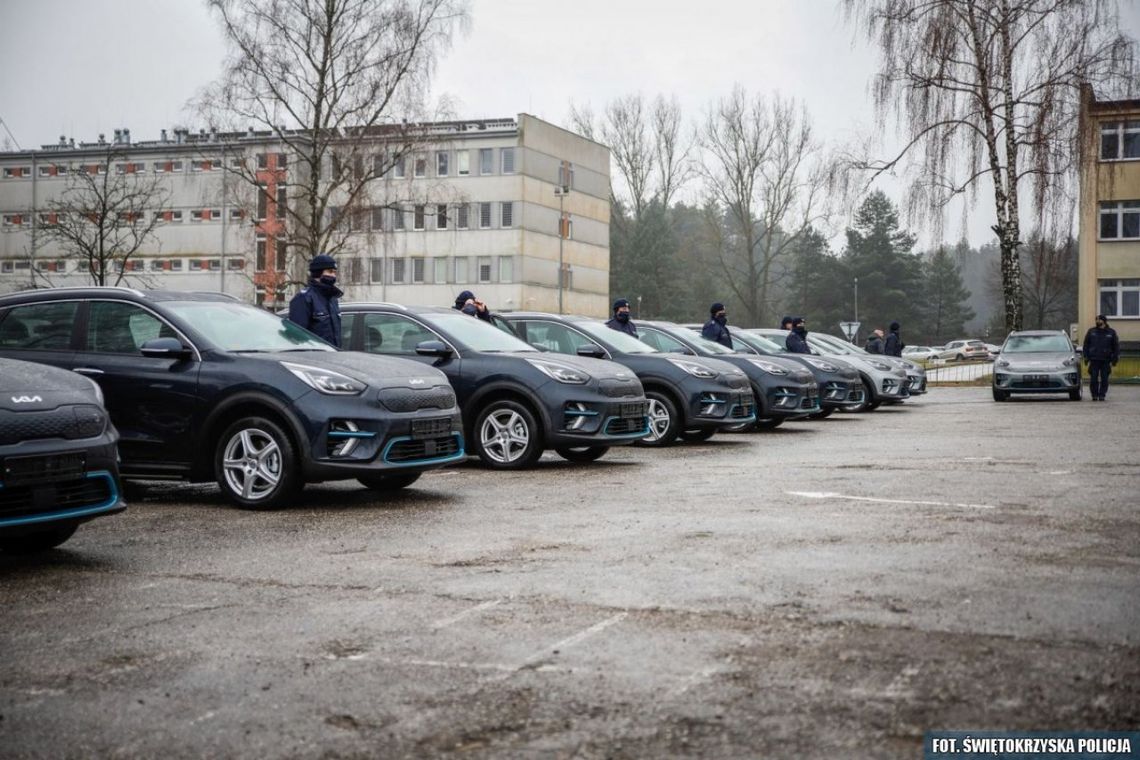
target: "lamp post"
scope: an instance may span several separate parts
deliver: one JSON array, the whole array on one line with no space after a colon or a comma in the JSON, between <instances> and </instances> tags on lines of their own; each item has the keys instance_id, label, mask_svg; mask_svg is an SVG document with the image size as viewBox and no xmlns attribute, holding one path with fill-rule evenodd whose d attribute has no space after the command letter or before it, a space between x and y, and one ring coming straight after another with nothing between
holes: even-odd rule
<instances>
[{"instance_id":1,"label":"lamp post","mask_svg":"<svg viewBox=\"0 0 1140 760\"><path fill-rule=\"evenodd\" d=\"M859 322L858 313L858 279L856 276L854 279L854 320L857 324ZM852 344L857 342L857 332L858 328L856 328L855 332L851 339Z\"/></svg>"},{"instance_id":2,"label":"lamp post","mask_svg":"<svg viewBox=\"0 0 1140 760\"><path fill-rule=\"evenodd\" d=\"M638 307L637 312L637 318L640 319L641 317L641 311L642 297L640 294L637 298Z\"/></svg>"},{"instance_id":3,"label":"lamp post","mask_svg":"<svg viewBox=\"0 0 1140 760\"><path fill-rule=\"evenodd\" d=\"M555 194L559 199L559 258L558 281L558 312L561 316L564 312L563 297L565 274L563 253L564 245L564 241L566 230L564 208L564 200L569 191L568 185L559 185L555 187Z\"/></svg>"}]
</instances>

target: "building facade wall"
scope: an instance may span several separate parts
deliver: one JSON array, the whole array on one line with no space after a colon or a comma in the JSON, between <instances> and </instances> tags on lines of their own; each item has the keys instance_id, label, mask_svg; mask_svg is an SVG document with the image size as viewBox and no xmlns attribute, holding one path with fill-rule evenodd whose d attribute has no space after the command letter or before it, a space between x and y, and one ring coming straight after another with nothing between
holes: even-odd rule
<instances>
[{"instance_id":1,"label":"building facade wall","mask_svg":"<svg viewBox=\"0 0 1140 760\"><path fill-rule=\"evenodd\" d=\"M450 304L459 290L471 289L496 309L558 309L559 252L568 269L563 297L565 310L600 316L608 314L609 220L609 152L603 146L524 114L515 119L429 125L429 136L404 163L403 177L395 170L369 184L371 212L352 220L345 247L336 253L346 299L426 304ZM68 186L67 176L40 178L39 166L48 163L75 165L104 158L111 149L125 161L144 164L148 176L158 176L170 195L162 210L174 217L161 223L137 257L141 270L124 272L123 285L188 290L221 290L274 309L282 306L303 278L308 252L284 251L284 214L277 214L276 199L307 178L270 135L193 135L177 131L177 137L154 142L47 146L40 151L0 154L0 211L8 222L0 230L0 292L36 286L85 284L90 278L73 263L52 272L46 266L64 254L29 222ZM227 160L254 167L263 192L225 168ZM564 196L554 192L563 178L571 185Z\"/></svg>"},{"instance_id":2,"label":"building facade wall","mask_svg":"<svg viewBox=\"0 0 1140 760\"><path fill-rule=\"evenodd\" d=\"M1132 350L1140 350L1140 101L1097 101L1087 90L1082 105L1082 152L1080 164L1080 207L1078 309L1077 340L1081 339L1099 313L1107 313L1124 346Z\"/></svg>"}]
</instances>

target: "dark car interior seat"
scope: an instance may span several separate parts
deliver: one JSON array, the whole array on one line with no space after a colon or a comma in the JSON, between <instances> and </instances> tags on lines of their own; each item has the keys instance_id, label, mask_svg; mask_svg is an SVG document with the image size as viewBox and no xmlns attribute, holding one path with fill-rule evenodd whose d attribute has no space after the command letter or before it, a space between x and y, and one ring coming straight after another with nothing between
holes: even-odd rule
<instances>
[{"instance_id":1,"label":"dark car interior seat","mask_svg":"<svg viewBox=\"0 0 1140 760\"><path fill-rule=\"evenodd\" d=\"M30 333L24 322L17 318L11 315L0 324L0 347L13 348L19 348L26 347Z\"/></svg>"}]
</instances>

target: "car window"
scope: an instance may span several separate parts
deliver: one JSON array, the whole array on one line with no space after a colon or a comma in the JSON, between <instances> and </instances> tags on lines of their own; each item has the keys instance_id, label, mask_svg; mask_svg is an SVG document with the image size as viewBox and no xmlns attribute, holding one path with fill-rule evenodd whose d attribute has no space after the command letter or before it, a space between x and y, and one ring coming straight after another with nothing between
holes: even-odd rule
<instances>
[{"instance_id":1,"label":"car window","mask_svg":"<svg viewBox=\"0 0 1140 760\"><path fill-rule=\"evenodd\" d=\"M546 350L564 354L576 354L579 347L584 346L598 347L594 343L580 333L560 323L534 320L526 320L521 323L524 329L529 344Z\"/></svg>"},{"instance_id":2,"label":"car window","mask_svg":"<svg viewBox=\"0 0 1140 760\"><path fill-rule=\"evenodd\" d=\"M1010 336L1001 349L1001 353L1061 352L1069 352L1073 350L1072 345L1067 336L1059 334L1055 335L1034 335Z\"/></svg>"},{"instance_id":3,"label":"car window","mask_svg":"<svg viewBox=\"0 0 1140 760\"><path fill-rule=\"evenodd\" d=\"M142 343L160 337L176 337L175 331L151 313L134 304L118 302L95 301L90 304L85 350L100 353L139 354Z\"/></svg>"},{"instance_id":4,"label":"car window","mask_svg":"<svg viewBox=\"0 0 1140 760\"><path fill-rule=\"evenodd\" d=\"M442 340L442 338L421 324L401 315L385 313L365 313L362 320L363 338L363 350L371 353L411 355L415 353L416 346L423 341Z\"/></svg>"},{"instance_id":5,"label":"car window","mask_svg":"<svg viewBox=\"0 0 1140 760\"><path fill-rule=\"evenodd\" d=\"M629 334L615 330L600 322L583 320L575 322L575 326L594 338L618 351L629 354L657 353L656 349Z\"/></svg>"},{"instance_id":6,"label":"car window","mask_svg":"<svg viewBox=\"0 0 1140 760\"><path fill-rule=\"evenodd\" d=\"M191 328L197 331L222 350L239 353L287 351L335 351L336 349L298 325L285 318L250 305L235 302L205 301L165 302L165 309L172 312Z\"/></svg>"},{"instance_id":7,"label":"car window","mask_svg":"<svg viewBox=\"0 0 1140 760\"><path fill-rule=\"evenodd\" d=\"M71 335L78 307L78 302L63 302L25 305L11 308L0 322L0 348L42 350L67 350L70 346Z\"/></svg>"},{"instance_id":8,"label":"car window","mask_svg":"<svg viewBox=\"0 0 1140 760\"><path fill-rule=\"evenodd\" d=\"M643 327L639 329L639 336L643 342L660 351L668 353L680 353L691 354L692 352L686 345L679 340L667 334L653 328Z\"/></svg>"},{"instance_id":9,"label":"car window","mask_svg":"<svg viewBox=\"0 0 1140 760\"><path fill-rule=\"evenodd\" d=\"M432 323L469 349L481 352L532 352L536 349L512 333L497 329L487 322L470 316L456 310L440 313L433 313L430 318Z\"/></svg>"}]
</instances>

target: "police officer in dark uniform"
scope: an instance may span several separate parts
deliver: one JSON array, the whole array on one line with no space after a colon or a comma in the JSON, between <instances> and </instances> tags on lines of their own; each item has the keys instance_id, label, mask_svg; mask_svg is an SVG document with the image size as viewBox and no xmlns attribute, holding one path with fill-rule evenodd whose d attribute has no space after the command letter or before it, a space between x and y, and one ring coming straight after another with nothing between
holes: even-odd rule
<instances>
[{"instance_id":1,"label":"police officer in dark uniform","mask_svg":"<svg viewBox=\"0 0 1140 760\"><path fill-rule=\"evenodd\" d=\"M1095 326L1088 330L1083 342L1082 353L1090 374L1090 391L1093 401L1105 401L1111 367L1117 364L1120 352L1119 341L1116 331L1109 326L1105 314L1097 315Z\"/></svg>"},{"instance_id":2,"label":"police officer in dark uniform","mask_svg":"<svg viewBox=\"0 0 1140 760\"><path fill-rule=\"evenodd\" d=\"M333 257L326 254L315 255L309 264L310 278L309 284L290 300L288 319L334 346L341 348L341 317L338 300L344 294L336 285L337 266Z\"/></svg>"},{"instance_id":3,"label":"police officer in dark uniform","mask_svg":"<svg viewBox=\"0 0 1140 760\"><path fill-rule=\"evenodd\" d=\"M874 354L884 354L883 330L876 328L868 338L864 349L869 353Z\"/></svg>"},{"instance_id":4,"label":"police officer in dark uniform","mask_svg":"<svg viewBox=\"0 0 1140 760\"><path fill-rule=\"evenodd\" d=\"M734 348L730 332L727 327L727 317L724 305L717 301L710 306L710 318L702 328L702 337L720 344L730 349Z\"/></svg>"},{"instance_id":5,"label":"police officer in dark uniform","mask_svg":"<svg viewBox=\"0 0 1140 760\"><path fill-rule=\"evenodd\" d=\"M474 316L484 321L491 322L491 316L488 308L484 302L476 298L473 292L469 290L464 290L456 297L453 308L461 311L470 316Z\"/></svg>"},{"instance_id":6,"label":"police officer in dark uniform","mask_svg":"<svg viewBox=\"0 0 1140 760\"><path fill-rule=\"evenodd\" d=\"M900 322L892 321L889 326L890 331L886 338L883 348L883 354L892 356L901 357L902 351L905 346L901 338L900 329L901 329Z\"/></svg>"},{"instance_id":7,"label":"police officer in dark uniform","mask_svg":"<svg viewBox=\"0 0 1140 760\"><path fill-rule=\"evenodd\" d=\"M638 339L638 333L634 324L630 318L630 303L628 299L620 298L613 302L613 317L605 323L609 328L626 333Z\"/></svg>"},{"instance_id":8,"label":"police officer in dark uniform","mask_svg":"<svg viewBox=\"0 0 1140 760\"><path fill-rule=\"evenodd\" d=\"M811 350L806 340L807 332L805 319L802 317L794 317L792 320L792 329L786 339L786 347L789 352L795 353L810 354Z\"/></svg>"}]
</instances>

